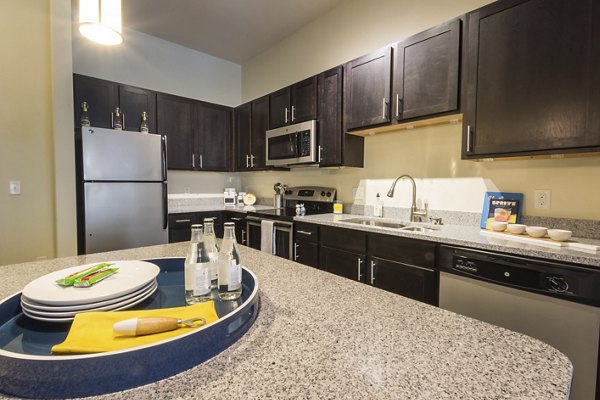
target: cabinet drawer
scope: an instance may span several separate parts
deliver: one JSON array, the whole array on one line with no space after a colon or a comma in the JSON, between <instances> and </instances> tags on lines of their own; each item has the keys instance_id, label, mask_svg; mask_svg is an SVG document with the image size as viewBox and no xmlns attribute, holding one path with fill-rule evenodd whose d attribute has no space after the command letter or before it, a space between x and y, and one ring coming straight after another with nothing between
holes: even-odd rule
<instances>
[{"instance_id":1,"label":"cabinet drawer","mask_svg":"<svg viewBox=\"0 0 600 400\"><path fill-rule=\"evenodd\" d=\"M377 234L369 234L368 254L381 258L400 262L406 264L433 268L435 261L435 249L436 245L432 243L416 239L412 239L394 236Z\"/></svg>"},{"instance_id":2,"label":"cabinet drawer","mask_svg":"<svg viewBox=\"0 0 600 400\"><path fill-rule=\"evenodd\" d=\"M318 235L319 229L318 225L299 222L295 222L295 239L312 242L318 243Z\"/></svg>"},{"instance_id":3,"label":"cabinet drawer","mask_svg":"<svg viewBox=\"0 0 600 400\"><path fill-rule=\"evenodd\" d=\"M320 231L320 244L327 246L365 254L366 250L366 234L365 232L349 229L325 226L321 226Z\"/></svg>"},{"instance_id":4,"label":"cabinet drawer","mask_svg":"<svg viewBox=\"0 0 600 400\"><path fill-rule=\"evenodd\" d=\"M179 214L169 214L169 243L181 242L190 240L191 230L191 225L197 223L197 216L193 213L183 213Z\"/></svg>"}]
</instances>

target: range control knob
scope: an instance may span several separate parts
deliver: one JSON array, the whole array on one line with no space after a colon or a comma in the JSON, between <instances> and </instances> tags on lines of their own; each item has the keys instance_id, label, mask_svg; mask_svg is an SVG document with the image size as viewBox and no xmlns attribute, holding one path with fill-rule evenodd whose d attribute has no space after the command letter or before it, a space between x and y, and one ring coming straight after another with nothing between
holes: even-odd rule
<instances>
[{"instance_id":1,"label":"range control knob","mask_svg":"<svg viewBox=\"0 0 600 400\"><path fill-rule=\"evenodd\" d=\"M331 197L332 193L328 191L327 193L327 197Z\"/></svg>"},{"instance_id":2,"label":"range control knob","mask_svg":"<svg viewBox=\"0 0 600 400\"><path fill-rule=\"evenodd\" d=\"M326 194L325 191L321 191L321 195L323 198Z\"/></svg>"},{"instance_id":3,"label":"range control knob","mask_svg":"<svg viewBox=\"0 0 600 400\"><path fill-rule=\"evenodd\" d=\"M562 277L550 276L552 277L548 277L548 278L550 285L550 290L561 293L567 291L569 287L567 282Z\"/></svg>"},{"instance_id":4,"label":"range control knob","mask_svg":"<svg viewBox=\"0 0 600 400\"><path fill-rule=\"evenodd\" d=\"M292 191L291 190L287 190L283 193L286 195L291 195L292 193Z\"/></svg>"}]
</instances>

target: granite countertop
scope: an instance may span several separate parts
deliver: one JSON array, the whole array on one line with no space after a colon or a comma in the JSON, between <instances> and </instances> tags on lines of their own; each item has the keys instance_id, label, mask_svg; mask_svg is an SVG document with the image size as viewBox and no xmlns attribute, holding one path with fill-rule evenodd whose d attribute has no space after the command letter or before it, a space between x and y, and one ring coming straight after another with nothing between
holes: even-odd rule
<instances>
[{"instance_id":1,"label":"granite countertop","mask_svg":"<svg viewBox=\"0 0 600 400\"><path fill-rule=\"evenodd\" d=\"M274 206L264 205L257 205L257 204L250 206L240 205L232 206L218 205L214 205L182 204L175 204L170 201L169 206L168 214L173 214L193 212L220 211L227 211L225 210L247 213L245 212L251 211L271 209L275 208Z\"/></svg>"},{"instance_id":2,"label":"granite countertop","mask_svg":"<svg viewBox=\"0 0 600 400\"><path fill-rule=\"evenodd\" d=\"M405 231L394 228L387 228L368 226L345 222L344 219L359 218L376 219L382 221L399 222L395 219L366 217L362 215L342 214L321 214L294 218L293 220L313 223L392 235L426 240L446 244L462 246L478 249L496 251L518 255L534 257L579 264L595 267L600 267L600 252L587 252L564 248L554 248L529 244L482 235L479 227L455 225L449 225L433 226L439 230L423 232L415 232ZM600 245L600 240L576 238L578 242ZM420 224L430 226L430 224Z\"/></svg>"},{"instance_id":3,"label":"granite countertop","mask_svg":"<svg viewBox=\"0 0 600 400\"><path fill-rule=\"evenodd\" d=\"M431 306L240 245L241 261L258 276L262 308L253 326L237 343L207 362L167 379L137 388L93 398L100 399L220 399L224 398L273 399L492 399L567 399L573 366L566 356L550 346L533 338ZM30 281L51 271L81 264L110 260L184 256L187 246L186 242L76 257L0 266L0 296L5 297L19 290Z\"/></svg>"}]
</instances>

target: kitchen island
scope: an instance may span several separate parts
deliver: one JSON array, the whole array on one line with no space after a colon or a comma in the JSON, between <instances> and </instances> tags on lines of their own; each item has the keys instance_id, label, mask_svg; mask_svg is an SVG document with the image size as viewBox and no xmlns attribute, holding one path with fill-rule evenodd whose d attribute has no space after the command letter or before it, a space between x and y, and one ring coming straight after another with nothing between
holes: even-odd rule
<instances>
[{"instance_id":1,"label":"kitchen island","mask_svg":"<svg viewBox=\"0 0 600 400\"><path fill-rule=\"evenodd\" d=\"M92 398L105 399L219 399L223 398L278 399L312 398L317 399L499 399L567 399L572 373L571 363L563 354L546 344L526 336L449 312L293 262L240 246L242 262L257 275L262 307L253 326L237 343L205 363L170 378L134 389ZM5 297L20 290L31 280L52 271L80 264L122 259L144 259L184 256L187 243L180 243L37 262L0 266L0 296ZM0 395L0 399L12 398Z\"/></svg>"}]
</instances>

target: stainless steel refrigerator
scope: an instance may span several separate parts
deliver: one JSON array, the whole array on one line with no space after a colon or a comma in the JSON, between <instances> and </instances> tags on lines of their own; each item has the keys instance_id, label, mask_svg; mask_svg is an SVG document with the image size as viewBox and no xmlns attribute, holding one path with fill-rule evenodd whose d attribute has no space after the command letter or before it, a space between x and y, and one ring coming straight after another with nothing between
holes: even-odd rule
<instances>
[{"instance_id":1,"label":"stainless steel refrigerator","mask_svg":"<svg viewBox=\"0 0 600 400\"><path fill-rule=\"evenodd\" d=\"M168 243L166 138L161 135L97 128L81 128L76 133L77 188L78 254L85 254Z\"/></svg>"}]
</instances>

